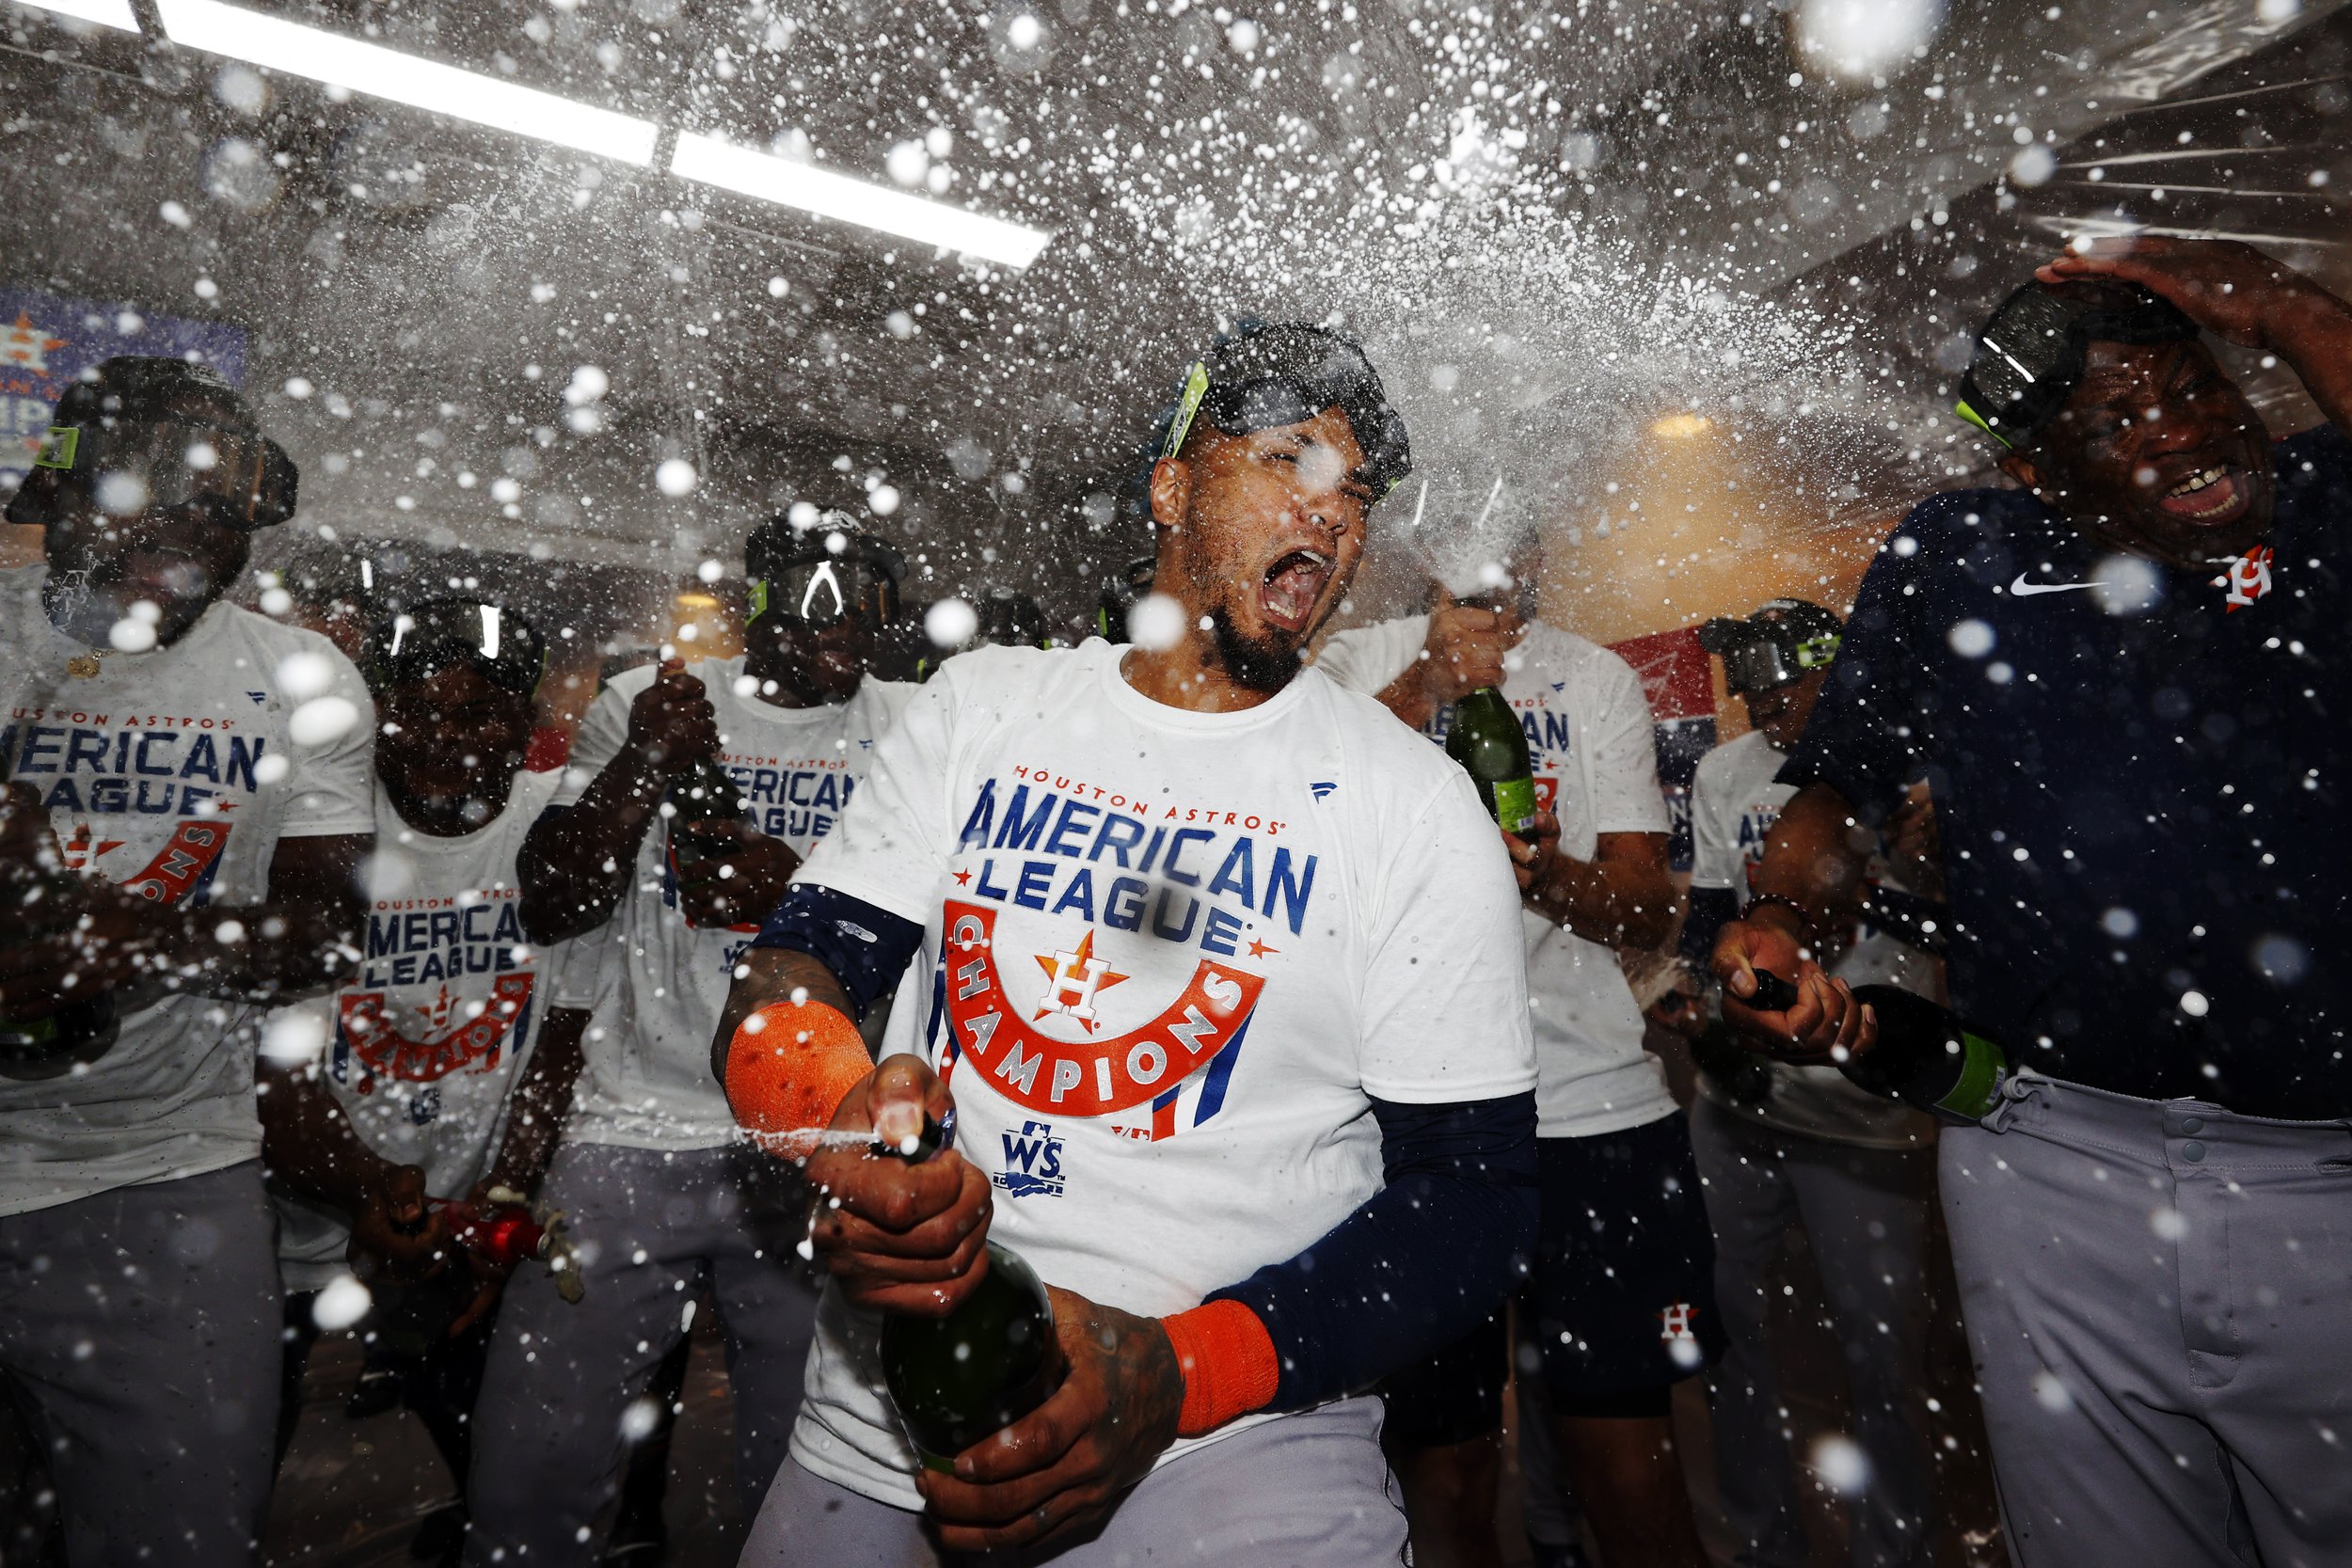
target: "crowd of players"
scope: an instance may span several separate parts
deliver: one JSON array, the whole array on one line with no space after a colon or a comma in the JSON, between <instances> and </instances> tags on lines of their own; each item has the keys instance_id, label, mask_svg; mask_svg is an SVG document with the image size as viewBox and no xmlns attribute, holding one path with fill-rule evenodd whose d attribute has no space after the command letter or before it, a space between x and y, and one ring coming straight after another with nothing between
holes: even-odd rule
<instances>
[{"instance_id":1,"label":"crowd of players","mask_svg":"<svg viewBox=\"0 0 2352 1568\"><path fill-rule=\"evenodd\" d=\"M43 562L0 574L0 1363L55 1481L68 1562L249 1563L319 1335L360 1334L370 1389L416 1412L463 1486L419 1552L476 1564L582 1563L657 1538L631 1470L704 1306L723 1334L752 1564L1393 1562L1495 1562L1505 1389L1513 1389L1537 1560L1617 1568L1704 1562L1669 1397L1708 1376L1720 1499L1742 1564L1791 1568L1808 1550L1767 1293L1787 1227L1804 1227L1844 1353L1862 1471L1849 1530L1856 1565L1928 1564L1943 1544L1921 1391L1940 1196L2014 1560L2023 1564L2352 1562L2339 1413L2352 1323L2352 1069L2344 1057L2344 878L2326 870L2345 711L2343 530L2352 506L2352 309L2241 246L2139 241L2053 262L1984 325L1962 401L2015 486L1931 497L1885 541L1849 616L1790 599L1703 628L1753 726L1697 769L1688 904L1671 880L1649 708L1623 659L1537 614L1538 550L1520 546L1489 594L1323 638L1411 454L1371 362L1325 328L1252 326L1210 348L1152 439L1150 586L1178 607L1174 640L1043 648L1033 626L902 683L871 673L905 563L856 505L799 505L751 534L743 654L626 670L605 685L560 769L525 770L547 635L507 605L440 597L385 613L350 660L325 638L227 602L257 531L292 514L294 473L228 384L183 361L112 360L71 391L9 519L43 525ZM920 1467L878 1386L874 1314L952 1307L995 1237L1051 1286L1065 1376L1043 1406L941 1470ZM834 1122L864 1134L954 1108L954 1150L918 1164L870 1157L857 1136L795 1163L747 1142L736 1025L785 999L857 1020L880 1061ZM1983 1122L1947 1126L1852 1086L1835 1064L1876 1043L1869 980L1949 1002L2008 1046L2018 1071ZM1522 834L1500 833L1437 740L1457 698L1499 687L1530 736L1541 810ZM2324 421L2275 445L2200 330L2284 360ZM520 1266L464 1243L465 1214L512 1200L561 1214L559 1247ZM1679 933L1686 978L1645 1017L1621 961ZM1644 1044L1645 1022L1687 1037L1703 1071L1687 1113ZM42 1026L104 993L116 1021L44 1051ZM1796 983L1788 1010L1757 1010L1757 970ZM717 769L742 813L687 809Z\"/></svg>"}]
</instances>

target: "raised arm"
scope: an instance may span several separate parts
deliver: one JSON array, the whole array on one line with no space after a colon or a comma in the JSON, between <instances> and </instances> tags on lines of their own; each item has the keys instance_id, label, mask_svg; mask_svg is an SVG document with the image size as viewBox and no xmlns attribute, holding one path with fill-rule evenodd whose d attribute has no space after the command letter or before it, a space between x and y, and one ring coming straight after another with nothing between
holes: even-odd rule
<instances>
[{"instance_id":1,"label":"raised arm","mask_svg":"<svg viewBox=\"0 0 2352 1568\"><path fill-rule=\"evenodd\" d=\"M531 939L546 944L587 931L612 916L628 886L644 836L658 819L660 802L675 779L693 764L717 754L716 717L700 680L675 659L663 662L655 679L625 707L612 689L599 696L582 728L580 766L597 768L593 781L575 803L545 812L528 834L519 858L521 920Z\"/></svg>"},{"instance_id":2,"label":"raised arm","mask_svg":"<svg viewBox=\"0 0 2352 1568\"><path fill-rule=\"evenodd\" d=\"M2293 368L2314 403L2337 430L2352 436L2352 307L2306 276L2239 242L2134 236L2097 240L2084 253L2066 255L2042 267L2038 275L2048 282L2105 275L2136 282L2173 303L2203 327L2234 343L2273 354Z\"/></svg>"}]
</instances>

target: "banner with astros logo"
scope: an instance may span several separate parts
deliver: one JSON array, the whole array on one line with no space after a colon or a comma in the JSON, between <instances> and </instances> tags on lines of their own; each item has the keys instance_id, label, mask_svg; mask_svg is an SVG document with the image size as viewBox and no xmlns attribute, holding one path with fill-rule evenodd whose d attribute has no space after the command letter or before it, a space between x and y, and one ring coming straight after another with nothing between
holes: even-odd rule
<instances>
[{"instance_id":1,"label":"banner with astros logo","mask_svg":"<svg viewBox=\"0 0 2352 1568\"><path fill-rule=\"evenodd\" d=\"M994 945L997 910L950 899L944 907L946 1001L957 1048L997 1091L1025 1107L1067 1117L1094 1117L1128 1110L1159 1097L1218 1056L1243 1034L1263 989L1263 976L1203 958L1179 994L1149 1022L1113 1037L1072 1040L1057 1038L1035 1026L1035 1022L1058 1015L1090 1036L1100 1023L1095 1005L1101 991L1127 978L1092 955L1092 928L1074 951L1032 956L1047 977L1044 997L1033 1009L1015 1005L1005 988Z\"/></svg>"}]
</instances>

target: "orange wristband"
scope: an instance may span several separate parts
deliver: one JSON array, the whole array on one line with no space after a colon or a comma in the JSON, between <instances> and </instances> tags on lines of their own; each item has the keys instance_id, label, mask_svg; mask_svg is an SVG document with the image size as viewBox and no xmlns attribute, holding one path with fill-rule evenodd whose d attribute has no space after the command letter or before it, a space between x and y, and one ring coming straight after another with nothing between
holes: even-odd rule
<instances>
[{"instance_id":1,"label":"orange wristband","mask_svg":"<svg viewBox=\"0 0 2352 1568\"><path fill-rule=\"evenodd\" d=\"M1250 1307L1232 1300L1217 1300L1162 1319L1186 1385L1177 1430L1181 1437L1201 1436L1231 1420L1263 1408L1275 1397L1279 1376L1279 1358L1266 1327Z\"/></svg>"},{"instance_id":2,"label":"orange wristband","mask_svg":"<svg viewBox=\"0 0 2352 1568\"><path fill-rule=\"evenodd\" d=\"M840 1010L820 1004L786 1002L766 1005L740 1024L730 1040L724 1091L738 1120L770 1151L800 1159L811 1153L846 1097L875 1067L857 1026Z\"/></svg>"}]
</instances>

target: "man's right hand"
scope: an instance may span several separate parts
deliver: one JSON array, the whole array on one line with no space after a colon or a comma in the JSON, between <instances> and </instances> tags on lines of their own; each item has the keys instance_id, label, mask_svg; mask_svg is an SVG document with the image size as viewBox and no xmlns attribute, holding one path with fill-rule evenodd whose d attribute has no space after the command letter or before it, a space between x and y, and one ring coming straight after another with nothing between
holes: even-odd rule
<instances>
[{"instance_id":1,"label":"man's right hand","mask_svg":"<svg viewBox=\"0 0 2352 1568\"><path fill-rule=\"evenodd\" d=\"M1422 690L1433 708L1444 706L1483 687L1501 687L1505 680L1504 658L1518 638L1522 624L1512 610L1460 605L1441 586L1437 589L1437 606L1431 612L1422 657L1417 666Z\"/></svg>"},{"instance_id":2,"label":"man's right hand","mask_svg":"<svg viewBox=\"0 0 2352 1568\"><path fill-rule=\"evenodd\" d=\"M1769 914L1729 922L1718 936L1709 966L1723 987L1724 1022L1757 1047L1782 1059L1806 1064L1838 1062L1837 1051L1858 1055L1876 1042L1876 1018L1871 1009L1856 1002L1845 982L1831 979L1804 952L1795 929ZM1787 1009L1764 1009L1748 1005L1756 992L1759 968L1796 985L1798 1001Z\"/></svg>"},{"instance_id":3,"label":"man's right hand","mask_svg":"<svg viewBox=\"0 0 2352 1568\"><path fill-rule=\"evenodd\" d=\"M682 659L662 660L656 678L631 704L626 744L658 772L673 778L693 763L716 756L719 741L714 710L701 679L686 673Z\"/></svg>"},{"instance_id":4,"label":"man's right hand","mask_svg":"<svg viewBox=\"0 0 2352 1568\"><path fill-rule=\"evenodd\" d=\"M926 1117L941 1122L953 1108L946 1087L919 1059L904 1054L888 1057L844 1100L830 1127L863 1136L834 1140L808 1160L804 1173L819 1194L810 1227L810 1242L852 1305L931 1318L945 1316L959 1305L986 1274L985 1241L993 1207L988 1179L951 1148L914 1164L869 1149L870 1142L901 1143L920 1133Z\"/></svg>"}]
</instances>

